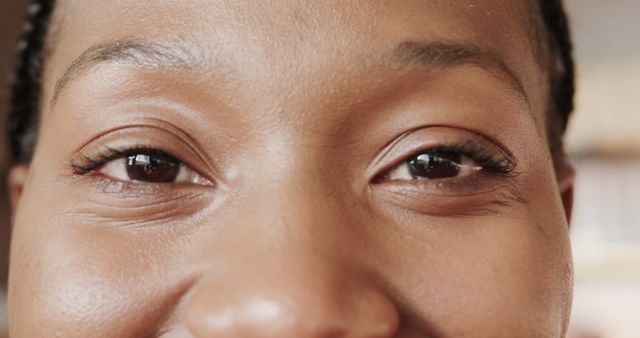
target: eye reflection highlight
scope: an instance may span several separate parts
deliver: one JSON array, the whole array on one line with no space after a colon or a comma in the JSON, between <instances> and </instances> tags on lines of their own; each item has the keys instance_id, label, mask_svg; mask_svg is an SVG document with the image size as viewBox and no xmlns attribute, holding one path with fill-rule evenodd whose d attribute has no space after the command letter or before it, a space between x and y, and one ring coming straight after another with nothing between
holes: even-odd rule
<instances>
[{"instance_id":1,"label":"eye reflection highlight","mask_svg":"<svg viewBox=\"0 0 640 338\"><path fill-rule=\"evenodd\" d=\"M432 150L417 155L404 162L391 171L386 177L390 180L436 180L470 175L484 169L479 165L473 160L467 156L459 154L444 151Z\"/></svg>"}]
</instances>

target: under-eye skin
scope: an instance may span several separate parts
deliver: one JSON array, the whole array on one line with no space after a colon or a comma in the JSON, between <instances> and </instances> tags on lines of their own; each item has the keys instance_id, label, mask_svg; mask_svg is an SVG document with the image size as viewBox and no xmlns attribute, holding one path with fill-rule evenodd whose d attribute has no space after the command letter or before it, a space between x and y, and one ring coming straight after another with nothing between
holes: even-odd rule
<instances>
[{"instance_id":1,"label":"under-eye skin","mask_svg":"<svg viewBox=\"0 0 640 338\"><path fill-rule=\"evenodd\" d=\"M127 138L110 139L109 145L89 144L69 162L73 180L73 192L85 200L75 208L75 214L95 219L104 225L135 228L166 224L177 219L186 219L211 206L213 201L218 200L218 186L199 172L204 166L195 160L182 145L151 142L151 138L141 138L137 141ZM186 161L194 161L196 165L189 165ZM185 152L184 157L178 157L181 152Z\"/></svg>"}]
</instances>

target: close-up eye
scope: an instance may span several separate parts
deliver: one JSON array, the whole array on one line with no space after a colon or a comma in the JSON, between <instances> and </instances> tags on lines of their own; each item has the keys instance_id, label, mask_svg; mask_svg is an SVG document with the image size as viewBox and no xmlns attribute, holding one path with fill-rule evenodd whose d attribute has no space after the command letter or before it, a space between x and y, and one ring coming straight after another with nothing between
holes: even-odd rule
<instances>
[{"instance_id":1,"label":"close-up eye","mask_svg":"<svg viewBox=\"0 0 640 338\"><path fill-rule=\"evenodd\" d=\"M153 150L128 150L130 151L120 152L115 151L111 154L103 158L96 160L87 159L87 166L75 164L74 167L76 171L82 174L90 173L104 176L116 180L124 182L165 184L172 183L184 183L200 185L211 185L210 181L199 174L189 166L172 156L161 151Z\"/></svg>"},{"instance_id":2,"label":"close-up eye","mask_svg":"<svg viewBox=\"0 0 640 338\"><path fill-rule=\"evenodd\" d=\"M419 179L423 180L430 179L444 179L470 175L484 169L468 156L457 153L437 149L422 152L410 158L393 169L385 176L390 180L404 180Z\"/></svg>"},{"instance_id":3,"label":"close-up eye","mask_svg":"<svg viewBox=\"0 0 640 338\"><path fill-rule=\"evenodd\" d=\"M426 182L432 181L439 182L454 180L461 180L473 178L481 174L507 175L513 171L515 162L499 147L482 138L476 139L458 144L435 146L416 152L412 155L406 156L400 160L382 175L378 177L378 181L405 181L418 180Z\"/></svg>"}]
</instances>

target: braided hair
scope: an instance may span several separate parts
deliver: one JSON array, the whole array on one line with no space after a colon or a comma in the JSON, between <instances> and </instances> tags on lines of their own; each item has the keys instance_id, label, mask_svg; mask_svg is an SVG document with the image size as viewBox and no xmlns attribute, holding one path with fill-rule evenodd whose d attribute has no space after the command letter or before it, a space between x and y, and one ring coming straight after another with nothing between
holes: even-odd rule
<instances>
[{"instance_id":1,"label":"braided hair","mask_svg":"<svg viewBox=\"0 0 640 338\"><path fill-rule=\"evenodd\" d=\"M10 153L14 161L21 163L29 162L35 148L40 97L43 67L44 62L43 57L49 23L54 5L54 0L33 0L27 11L27 21L23 29L22 35L17 47L17 61L14 71L8 123L8 130Z\"/></svg>"},{"instance_id":2,"label":"braided hair","mask_svg":"<svg viewBox=\"0 0 640 338\"><path fill-rule=\"evenodd\" d=\"M547 131L551 154L557 172L564 164L565 157L564 144L562 138L567 128L570 115L574 109L575 79L575 67L573 59L573 50L568 20L561 0L540 0L539 4L541 15L546 31L546 42L550 56L548 61L550 78L550 99L547 116Z\"/></svg>"},{"instance_id":3,"label":"braided hair","mask_svg":"<svg viewBox=\"0 0 640 338\"><path fill-rule=\"evenodd\" d=\"M8 123L10 153L14 161L21 163L29 163L35 149L44 59L43 58L49 24L55 0L33 0L28 10L27 21L17 51L17 61L15 69ZM556 162L564 155L562 136L567 127L569 116L573 110L574 82L574 65L572 55L572 48L567 18L561 0L539 0L539 7L546 35L545 42L549 52L550 93L549 122L548 130L552 153Z\"/></svg>"}]
</instances>

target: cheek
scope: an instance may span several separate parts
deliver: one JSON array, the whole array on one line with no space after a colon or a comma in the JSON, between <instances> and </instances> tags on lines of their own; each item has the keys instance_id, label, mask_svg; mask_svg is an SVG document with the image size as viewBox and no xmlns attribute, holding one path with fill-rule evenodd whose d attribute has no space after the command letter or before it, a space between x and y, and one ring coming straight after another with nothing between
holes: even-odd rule
<instances>
[{"instance_id":1,"label":"cheek","mask_svg":"<svg viewBox=\"0 0 640 338\"><path fill-rule=\"evenodd\" d=\"M368 208L351 224L365 223L367 231L376 230L375 235L352 237L349 246L361 239L363 248L350 252L359 265L367 265L386 282L395 301L417 313L423 322L442 323L434 329L450 336L528 336L532 331L542 336L560 336L567 317L571 297L570 260L566 224L559 199L543 198L554 195L554 184L532 184L526 197L527 204L515 202L487 215L452 217L427 216L409 212L402 217L372 218ZM74 213L83 200L56 200L64 189L61 185L54 189L28 189L19 208L12 243L9 306L12 335L29 337L50 336L56 333L66 337L150 336L179 310L179 303L197 277L192 262L196 261L199 240L185 230L161 233L107 226L104 219ZM56 182L42 173L40 182L33 182L32 187L45 187L44 181ZM553 182L539 177L531 182ZM333 246L324 248L336 251L334 242Z\"/></svg>"},{"instance_id":2,"label":"cheek","mask_svg":"<svg viewBox=\"0 0 640 338\"><path fill-rule=\"evenodd\" d=\"M539 199L506 212L469 219L444 219L406 218L405 222L411 230L399 239L382 244L393 258L384 262L379 268L388 276L393 276L392 283L395 293L402 295L426 322L447 323L447 327L437 328L443 335L460 336L513 336L523 337L535 332L542 336L561 336L568 318L571 299L571 261L569 249L567 226L556 203Z\"/></svg>"},{"instance_id":3,"label":"cheek","mask_svg":"<svg viewBox=\"0 0 640 338\"><path fill-rule=\"evenodd\" d=\"M190 286L190 279L185 274L180 275L172 268L177 262L177 258L166 253L172 252L166 241L156 240L146 234L124 233L110 229L98 220L65 211L73 201L62 203L49 203L54 196L40 195L36 198L26 195L17 214L12 242L9 307L12 336L29 337L41 337L57 335L64 337L84 337L147 336L171 315L170 311Z\"/></svg>"}]
</instances>

